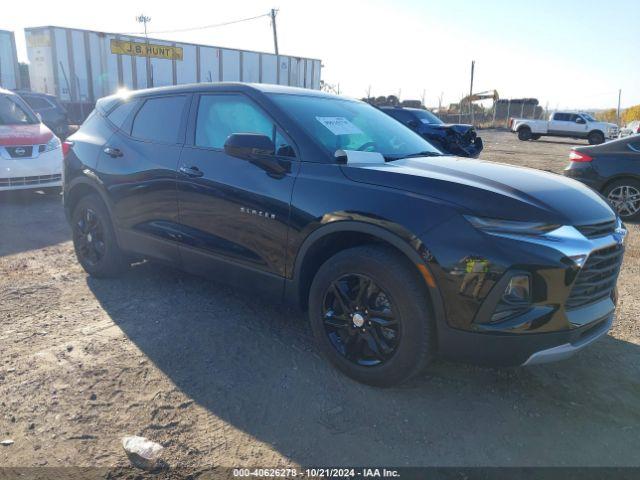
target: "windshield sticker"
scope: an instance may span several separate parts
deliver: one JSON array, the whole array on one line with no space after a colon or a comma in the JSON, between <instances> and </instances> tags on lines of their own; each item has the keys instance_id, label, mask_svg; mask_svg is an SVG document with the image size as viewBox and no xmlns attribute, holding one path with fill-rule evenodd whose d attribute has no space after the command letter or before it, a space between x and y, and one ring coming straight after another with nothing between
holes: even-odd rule
<instances>
[{"instance_id":1,"label":"windshield sticker","mask_svg":"<svg viewBox=\"0 0 640 480\"><path fill-rule=\"evenodd\" d=\"M362 134L363 132L357 127L344 117L317 117L315 118L335 135L341 135Z\"/></svg>"}]
</instances>

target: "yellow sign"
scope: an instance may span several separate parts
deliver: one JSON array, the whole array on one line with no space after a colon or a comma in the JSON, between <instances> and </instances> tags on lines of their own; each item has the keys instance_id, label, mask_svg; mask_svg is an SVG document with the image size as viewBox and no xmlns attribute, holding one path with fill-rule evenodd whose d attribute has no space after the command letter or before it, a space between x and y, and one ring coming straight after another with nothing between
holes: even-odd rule
<instances>
[{"instance_id":1,"label":"yellow sign","mask_svg":"<svg viewBox=\"0 0 640 480\"><path fill-rule=\"evenodd\" d=\"M51 46L50 38L48 33L37 33L27 32L26 38L28 47L34 48L41 47L47 47Z\"/></svg>"},{"instance_id":2,"label":"yellow sign","mask_svg":"<svg viewBox=\"0 0 640 480\"><path fill-rule=\"evenodd\" d=\"M179 47L170 46L139 42L135 42L116 40L112 39L110 43L111 53L116 54L147 57L158 58L183 61L183 49Z\"/></svg>"}]
</instances>

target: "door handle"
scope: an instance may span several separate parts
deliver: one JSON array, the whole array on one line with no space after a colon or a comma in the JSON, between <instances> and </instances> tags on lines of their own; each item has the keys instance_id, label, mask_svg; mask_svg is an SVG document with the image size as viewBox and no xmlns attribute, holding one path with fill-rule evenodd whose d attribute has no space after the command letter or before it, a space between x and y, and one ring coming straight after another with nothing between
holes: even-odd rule
<instances>
[{"instance_id":1,"label":"door handle","mask_svg":"<svg viewBox=\"0 0 640 480\"><path fill-rule=\"evenodd\" d=\"M199 169L199 168L195 166L189 167L181 166L179 169L180 172L190 177L202 177L205 173Z\"/></svg>"},{"instance_id":2,"label":"door handle","mask_svg":"<svg viewBox=\"0 0 640 480\"><path fill-rule=\"evenodd\" d=\"M124 156L123 155L122 151L116 148L110 147L105 147L103 151L106 154L113 158L116 158Z\"/></svg>"}]
</instances>

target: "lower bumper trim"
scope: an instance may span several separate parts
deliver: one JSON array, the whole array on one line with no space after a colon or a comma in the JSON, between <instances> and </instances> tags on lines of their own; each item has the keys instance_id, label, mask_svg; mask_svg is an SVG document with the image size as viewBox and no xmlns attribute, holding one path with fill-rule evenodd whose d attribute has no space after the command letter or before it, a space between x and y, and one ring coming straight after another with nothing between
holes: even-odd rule
<instances>
[{"instance_id":1,"label":"lower bumper trim","mask_svg":"<svg viewBox=\"0 0 640 480\"><path fill-rule=\"evenodd\" d=\"M548 363L563 360L568 358L597 340L608 332L612 325L613 321L613 315L612 313L602 325L590 332L579 340L573 343L567 343L554 347L533 353L522 365L527 366Z\"/></svg>"}]
</instances>

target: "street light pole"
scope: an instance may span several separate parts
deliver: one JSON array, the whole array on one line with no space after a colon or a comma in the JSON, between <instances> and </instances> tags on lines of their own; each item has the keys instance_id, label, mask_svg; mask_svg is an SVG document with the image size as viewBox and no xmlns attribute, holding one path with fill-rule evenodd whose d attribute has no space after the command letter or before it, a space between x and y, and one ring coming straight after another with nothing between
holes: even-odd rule
<instances>
[{"instance_id":1,"label":"street light pole","mask_svg":"<svg viewBox=\"0 0 640 480\"><path fill-rule=\"evenodd\" d=\"M147 23L150 23L151 17L146 16L142 14L136 17L136 22L144 24L144 31L146 42L146 59L147 77L147 81L148 87L154 87L153 70L149 53L149 45L147 27Z\"/></svg>"},{"instance_id":2,"label":"street light pole","mask_svg":"<svg viewBox=\"0 0 640 480\"><path fill-rule=\"evenodd\" d=\"M148 41L147 23L150 23L151 19L151 17L146 16L142 14L136 17L136 21L139 23L143 23L144 25L144 31L145 37Z\"/></svg>"}]
</instances>

